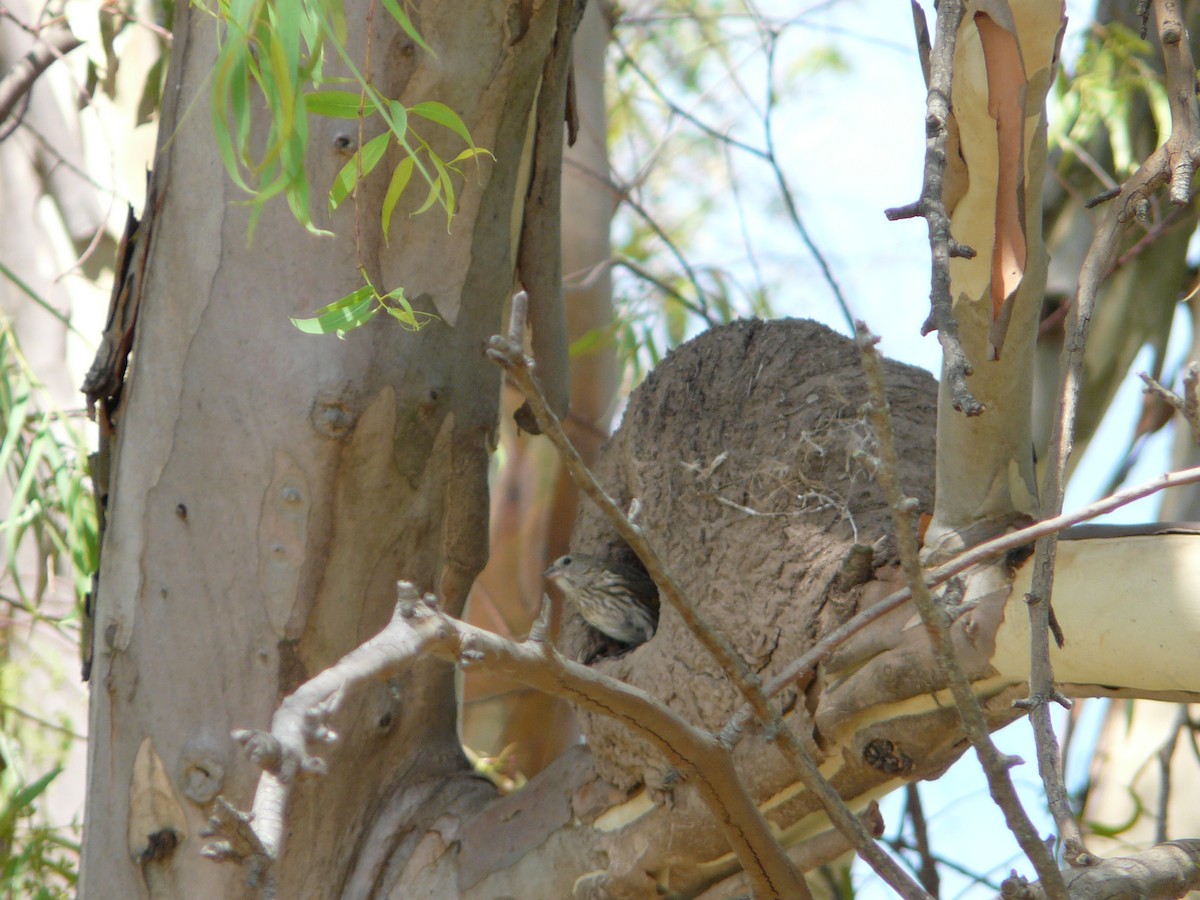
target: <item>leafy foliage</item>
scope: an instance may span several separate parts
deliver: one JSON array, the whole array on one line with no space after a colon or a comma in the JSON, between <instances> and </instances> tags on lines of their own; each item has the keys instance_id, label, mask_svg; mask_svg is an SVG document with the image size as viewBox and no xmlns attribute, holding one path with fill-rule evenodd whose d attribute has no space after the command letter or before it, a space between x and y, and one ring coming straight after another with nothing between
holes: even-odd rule
<instances>
[{"instance_id":1,"label":"leafy foliage","mask_svg":"<svg viewBox=\"0 0 1200 900\"><path fill-rule=\"evenodd\" d=\"M70 573L75 593L80 602L90 586L90 578L98 563L98 530L95 506L84 463L86 451L82 435L64 413L43 407L38 383L18 345L10 324L0 320L0 472L9 486L10 498L0 529L5 565L19 598L9 600L34 613L61 563ZM18 547L28 538L36 547L37 570L31 573L18 571Z\"/></svg>"},{"instance_id":2,"label":"leafy foliage","mask_svg":"<svg viewBox=\"0 0 1200 900\"><path fill-rule=\"evenodd\" d=\"M0 596L25 621L31 618L78 640L77 615L58 616L45 613L43 604L60 571L67 571L78 611L98 562L98 530L95 506L84 463L86 454L81 433L64 413L46 407L41 389L7 320L0 320L0 468L10 502L0 523L7 580L16 596ZM78 866L79 845L69 828L51 826L37 818L37 802L56 778L75 738L66 723L52 723L19 711L19 703L28 700L29 666L37 666L40 681L59 663L57 659L36 657L28 664L11 660L5 643L0 671L0 701L5 712L0 718L0 896L56 899L71 896ZM26 775L26 766L43 770L41 775Z\"/></svg>"},{"instance_id":3,"label":"leafy foliage","mask_svg":"<svg viewBox=\"0 0 1200 900\"><path fill-rule=\"evenodd\" d=\"M1169 102L1162 75L1150 62L1154 52L1149 42L1119 23L1093 26L1086 39L1073 75L1069 76L1060 68L1052 96L1056 107L1049 133L1050 143L1071 151L1087 146L1103 127L1107 135L1114 173L1119 179L1132 173L1152 147L1141 146L1148 130L1139 119L1139 110L1148 109L1157 132L1156 143L1164 142L1171 129Z\"/></svg>"},{"instance_id":4,"label":"leafy foliage","mask_svg":"<svg viewBox=\"0 0 1200 900\"><path fill-rule=\"evenodd\" d=\"M364 269L361 273L366 282L365 286L317 311L316 316L311 318L291 319L294 326L303 332L311 334L335 334L343 340L346 333L367 323L382 309L394 318L407 330L418 330L427 319L433 318L432 314L414 311L404 295L403 288L397 288L384 294L377 290Z\"/></svg>"},{"instance_id":5,"label":"leafy foliage","mask_svg":"<svg viewBox=\"0 0 1200 900\"><path fill-rule=\"evenodd\" d=\"M456 190L451 174L466 178L457 164L488 152L477 147L460 116L443 103L429 99L409 107L383 96L345 50L346 24L344 9L338 0L219 0L213 12L226 27L213 77L212 122L222 160L233 181L253 197L256 218L264 202L282 193L297 220L314 235L329 234L315 225L310 212L310 184L305 166L309 114L358 122L359 147L336 176L327 196L331 211L356 194L358 185L377 168L393 145L400 148L403 156L394 166L380 216L386 240L395 209L415 170L429 186L425 201L413 212L415 216L440 203L451 226L456 206ZM319 310L314 318L293 320L297 327L309 333L343 333L367 323L379 309L385 309L406 327L419 328L422 318L413 315L400 288L380 293L363 273L366 285ZM447 162L410 123L415 117L450 131L467 143L467 148ZM383 5L405 33L426 52L433 53L397 0L385 0ZM252 111L265 103L270 126L264 142L253 133ZM365 123L377 117L387 129L363 143ZM332 54L352 75L332 78L325 73ZM331 88L327 85L352 85L356 90Z\"/></svg>"}]
</instances>

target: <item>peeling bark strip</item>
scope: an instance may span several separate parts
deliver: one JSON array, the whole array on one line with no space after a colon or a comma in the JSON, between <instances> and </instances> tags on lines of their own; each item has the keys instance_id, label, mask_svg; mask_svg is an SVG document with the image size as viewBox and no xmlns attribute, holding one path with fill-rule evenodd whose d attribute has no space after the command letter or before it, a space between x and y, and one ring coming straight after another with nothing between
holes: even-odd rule
<instances>
[{"instance_id":1,"label":"peeling bark strip","mask_svg":"<svg viewBox=\"0 0 1200 900\"><path fill-rule=\"evenodd\" d=\"M571 69L573 37L583 10L571 2L562 2L559 9L555 38L544 67L533 123L530 185L526 195L516 200L524 206L520 228L517 261L518 278L529 297L529 320L532 350L553 411L561 418L566 417L569 397L569 370L567 328L563 294L561 221L563 150L563 120L567 117L568 87ZM519 428L537 435L537 424L526 403L514 414Z\"/></svg>"},{"instance_id":2,"label":"peeling bark strip","mask_svg":"<svg viewBox=\"0 0 1200 900\"><path fill-rule=\"evenodd\" d=\"M107 521L107 508L111 486L114 422L124 389L153 234L153 222L162 205L160 196L152 178L148 174L146 200L140 221L130 207L114 267L114 279L105 328L98 349L81 387L85 397L89 415L95 418L99 427L99 443L96 451L88 456L98 519L97 545L102 551ZM92 588L86 600L81 631L81 681L90 680L95 648L95 626L99 593L99 565L92 577Z\"/></svg>"},{"instance_id":3,"label":"peeling bark strip","mask_svg":"<svg viewBox=\"0 0 1200 900\"><path fill-rule=\"evenodd\" d=\"M1037 518L1038 502L1031 421L1034 352L1048 261L1041 230L1042 187L1047 164L1045 97L1053 81L1064 20L1064 5L1046 0L975 0L967 4L954 47L951 109L962 156L947 160L947 183L960 191L950 211L953 240L979 250L977 258L954 257L948 262L954 323L970 375L965 381L982 410L969 419L959 414L961 389L956 380L964 361L945 350L939 404L937 502L926 536L927 561L943 561L962 549Z\"/></svg>"},{"instance_id":4,"label":"peeling bark strip","mask_svg":"<svg viewBox=\"0 0 1200 900\"><path fill-rule=\"evenodd\" d=\"M991 261L992 326L989 333L989 359L998 360L1026 263L1025 208L1025 104L1027 83L1020 47L1009 15L1004 25L985 12L976 12L974 22L980 37L987 68L988 86L988 112L996 121L998 159L995 211L995 233Z\"/></svg>"},{"instance_id":5,"label":"peeling bark strip","mask_svg":"<svg viewBox=\"0 0 1200 900\"><path fill-rule=\"evenodd\" d=\"M124 233L118 249L112 292L105 327L99 347L81 387L91 414L98 403L102 409L97 421L104 436L113 434L113 419L120 401L133 343L153 234L154 217L161 209L166 190L160 195L155 181L148 175L146 203L140 219L129 209Z\"/></svg>"}]
</instances>

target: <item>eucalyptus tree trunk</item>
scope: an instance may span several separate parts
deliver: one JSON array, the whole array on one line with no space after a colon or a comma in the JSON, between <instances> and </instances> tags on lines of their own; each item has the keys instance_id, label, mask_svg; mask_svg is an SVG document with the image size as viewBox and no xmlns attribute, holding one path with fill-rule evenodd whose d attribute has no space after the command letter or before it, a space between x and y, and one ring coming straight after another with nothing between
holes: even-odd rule
<instances>
[{"instance_id":1,"label":"eucalyptus tree trunk","mask_svg":"<svg viewBox=\"0 0 1200 900\"><path fill-rule=\"evenodd\" d=\"M330 216L319 201L313 219L338 236L315 238L294 222L283 203L268 203L248 244L249 212L221 166L208 111L217 26L200 8L181 2L152 189L141 232L150 242L131 370L117 414L95 628L89 787L82 897L233 897L242 895L242 871L208 862L199 854L208 808L217 794L248 807L257 774L234 749L231 729L266 726L281 696L375 632L390 616L399 577L440 593L446 608L457 615L487 552L487 463L496 423L500 376L482 353L485 338L498 331L514 279L513 221L520 221L521 158L542 72L557 30L558 4L541 4L516 17L506 3L427 5L419 27L438 57L422 54L385 14L374 15L370 79L383 94L409 104L434 98L452 107L495 158L471 165L452 234L431 219L400 216L387 244L377 222L387 179L369 179L360 188L360 222L350 202ZM354 870L370 871L372 830L396 814L391 804L415 783L428 786L428 810L446 806L455 794L490 790L465 768L457 738L453 671L447 664L429 660L403 679L350 699L333 723L342 738L329 755L330 776L308 783L289 815L287 848L278 870L280 897L343 896ZM302 334L288 322L361 286L360 264L377 284L405 288L415 308L437 315L420 333L407 333L383 316L341 341ZM308 165L314 197L322 197L359 137L352 122L312 118ZM364 59L365 22L352 16L348 51Z\"/></svg>"}]
</instances>

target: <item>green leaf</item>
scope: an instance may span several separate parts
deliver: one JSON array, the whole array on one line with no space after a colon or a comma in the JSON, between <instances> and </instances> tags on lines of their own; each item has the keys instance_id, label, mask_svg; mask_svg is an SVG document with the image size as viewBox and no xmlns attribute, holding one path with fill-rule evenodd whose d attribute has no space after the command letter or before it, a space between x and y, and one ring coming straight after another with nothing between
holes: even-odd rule
<instances>
[{"instance_id":1,"label":"green leaf","mask_svg":"<svg viewBox=\"0 0 1200 900\"><path fill-rule=\"evenodd\" d=\"M254 57L250 55L246 38L240 35L223 46L214 74L213 98L211 112L219 148L227 169L237 185L248 192L253 193L243 180L240 171L241 155L247 146L251 124L251 107L249 96L251 77L258 78Z\"/></svg>"},{"instance_id":2,"label":"green leaf","mask_svg":"<svg viewBox=\"0 0 1200 900\"><path fill-rule=\"evenodd\" d=\"M298 86L300 62L301 20L303 3L276 2L270 5L271 15L271 32L274 44L279 45L281 57L284 61L290 77L290 86L293 93Z\"/></svg>"},{"instance_id":3,"label":"green leaf","mask_svg":"<svg viewBox=\"0 0 1200 900\"><path fill-rule=\"evenodd\" d=\"M412 23L410 18L396 0L382 0L385 7L409 37L423 49L428 52L436 58L437 55L421 36Z\"/></svg>"},{"instance_id":4,"label":"green leaf","mask_svg":"<svg viewBox=\"0 0 1200 900\"><path fill-rule=\"evenodd\" d=\"M38 470L48 443L53 441L53 435L39 427L35 435L27 447L27 455L18 479L11 492L10 515L0 528L6 532L6 554L11 566L16 557L16 547L28 523L41 513L42 505L35 489ZM18 515L13 515L13 511L19 511Z\"/></svg>"},{"instance_id":5,"label":"green leaf","mask_svg":"<svg viewBox=\"0 0 1200 900\"><path fill-rule=\"evenodd\" d=\"M462 151L452 160L446 165L453 165L464 160L474 158L481 156L486 156L495 160L495 156L489 150L481 148L471 147Z\"/></svg>"},{"instance_id":6,"label":"green leaf","mask_svg":"<svg viewBox=\"0 0 1200 900\"><path fill-rule=\"evenodd\" d=\"M382 206L382 228L386 242L389 236L390 224L395 207L400 197L410 180L414 166L414 159L410 156L405 156L394 169Z\"/></svg>"},{"instance_id":7,"label":"green leaf","mask_svg":"<svg viewBox=\"0 0 1200 900\"><path fill-rule=\"evenodd\" d=\"M372 103L360 93L345 91L329 90L308 93L304 95L306 109L309 113L333 118L350 119L360 119L360 106L364 116L372 114L373 110Z\"/></svg>"},{"instance_id":8,"label":"green leaf","mask_svg":"<svg viewBox=\"0 0 1200 900\"><path fill-rule=\"evenodd\" d=\"M390 132L386 132L368 141L339 172L329 193L330 208L335 209L350 195L360 175L364 178L377 166L386 151L388 143L392 136Z\"/></svg>"},{"instance_id":9,"label":"green leaf","mask_svg":"<svg viewBox=\"0 0 1200 900\"><path fill-rule=\"evenodd\" d=\"M590 329L570 344L568 353L572 358L583 356L600 349L611 346L615 325L608 325Z\"/></svg>"},{"instance_id":10,"label":"green leaf","mask_svg":"<svg viewBox=\"0 0 1200 900\"><path fill-rule=\"evenodd\" d=\"M397 288L382 297L386 311L401 324L404 329L410 331L419 331L425 323L438 317L430 312L415 312L404 295L403 288ZM391 301L393 305L389 305L388 301Z\"/></svg>"},{"instance_id":11,"label":"green leaf","mask_svg":"<svg viewBox=\"0 0 1200 900\"><path fill-rule=\"evenodd\" d=\"M4 471L8 466L18 442L23 434L26 423L30 401L30 386L26 380L22 378L18 385L14 403L8 411L4 425L4 438L0 446L0 472Z\"/></svg>"},{"instance_id":12,"label":"green leaf","mask_svg":"<svg viewBox=\"0 0 1200 900\"><path fill-rule=\"evenodd\" d=\"M459 116L449 107L437 101L425 101L408 108L409 114L419 116L454 131L471 147L475 146L468 130Z\"/></svg>"},{"instance_id":13,"label":"green leaf","mask_svg":"<svg viewBox=\"0 0 1200 900\"><path fill-rule=\"evenodd\" d=\"M273 38L269 43L268 52L271 76L272 94L278 98L278 106L275 112L274 123L283 138L290 137L293 131L293 124L296 111L296 71L290 68L284 41Z\"/></svg>"},{"instance_id":14,"label":"green leaf","mask_svg":"<svg viewBox=\"0 0 1200 900\"><path fill-rule=\"evenodd\" d=\"M48 788L50 784L63 770L57 766L33 782L21 788L9 800L10 808L17 810L22 810L27 807Z\"/></svg>"},{"instance_id":15,"label":"green leaf","mask_svg":"<svg viewBox=\"0 0 1200 900\"><path fill-rule=\"evenodd\" d=\"M57 309L40 295L29 285L18 276L15 272L2 262L0 262L0 274L15 286L42 309L54 317L77 336L84 337L77 327L72 324L68 316Z\"/></svg>"},{"instance_id":16,"label":"green leaf","mask_svg":"<svg viewBox=\"0 0 1200 900\"><path fill-rule=\"evenodd\" d=\"M421 324L415 317L415 315L402 309L388 306L384 307L385 311L399 321L405 330L415 331L420 329Z\"/></svg>"},{"instance_id":17,"label":"green leaf","mask_svg":"<svg viewBox=\"0 0 1200 900\"><path fill-rule=\"evenodd\" d=\"M1136 824L1145 812L1141 799L1137 792L1131 788L1125 787L1132 804L1132 810L1129 818L1122 822L1109 825L1092 820L1085 821L1090 832L1104 838L1115 838L1126 832Z\"/></svg>"},{"instance_id":18,"label":"green leaf","mask_svg":"<svg viewBox=\"0 0 1200 900\"><path fill-rule=\"evenodd\" d=\"M411 151L407 143L408 115L406 108L399 101L389 100L382 111L385 120L398 140L406 149Z\"/></svg>"},{"instance_id":19,"label":"green leaf","mask_svg":"<svg viewBox=\"0 0 1200 900\"><path fill-rule=\"evenodd\" d=\"M370 320L379 308L375 289L368 284L333 303L318 310L313 318L291 318L292 324L300 331L310 334L326 334L335 333L341 339L345 332L358 328Z\"/></svg>"},{"instance_id":20,"label":"green leaf","mask_svg":"<svg viewBox=\"0 0 1200 900\"><path fill-rule=\"evenodd\" d=\"M442 183L441 178L439 177L431 180L428 194L424 202L413 214L414 217L426 211L440 198Z\"/></svg>"},{"instance_id":21,"label":"green leaf","mask_svg":"<svg viewBox=\"0 0 1200 900\"><path fill-rule=\"evenodd\" d=\"M438 173L438 178L441 183L444 199L443 204L447 214L447 229L449 233L456 206L453 183L446 167L436 154L430 151L430 157Z\"/></svg>"}]
</instances>

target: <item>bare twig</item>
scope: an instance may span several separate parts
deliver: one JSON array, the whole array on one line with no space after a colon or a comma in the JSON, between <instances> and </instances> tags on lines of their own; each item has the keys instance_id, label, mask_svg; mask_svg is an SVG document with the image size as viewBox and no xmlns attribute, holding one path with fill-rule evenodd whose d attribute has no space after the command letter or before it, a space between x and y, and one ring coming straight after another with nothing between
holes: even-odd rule
<instances>
[{"instance_id":1,"label":"bare twig","mask_svg":"<svg viewBox=\"0 0 1200 900\"><path fill-rule=\"evenodd\" d=\"M856 327L856 338L870 395L870 417L877 437L880 462L875 474L892 507L893 527L901 559L914 602L949 685L966 735L974 747L988 782L992 797L1003 813L1009 828L1034 866L1050 897L1066 899L1067 893L1055 861L1022 806L1009 776L1009 770L1018 762L1016 758L1000 753L990 738L990 731L978 701L955 653L949 634L949 618L944 608L935 600L926 584L919 557L916 521L918 502L904 496L898 476L899 468L890 412L885 393L882 366L874 346L875 340L861 321Z\"/></svg>"},{"instance_id":2,"label":"bare twig","mask_svg":"<svg viewBox=\"0 0 1200 900\"><path fill-rule=\"evenodd\" d=\"M1042 511L1055 516L1062 509L1067 465L1072 451L1075 424L1083 378L1083 356L1097 292L1113 263L1124 228L1141 214L1154 191L1169 184L1171 201L1180 205L1188 202L1191 182L1200 153L1200 111L1194 87L1195 68L1177 3L1156 1L1153 7L1163 52L1173 128L1167 142L1148 158L1125 184L1097 229L1082 268L1061 363L1060 416L1055 420L1041 495ZM1062 838L1065 859L1072 865L1089 865L1096 861L1087 851L1070 808L1063 780L1060 754L1049 716L1048 702L1061 699L1054 686L1049 654L1049 639L1052 623L1051 595L1057 546L1055 533L1039 540L1034 562L1034 575L1029 598L1031 633L1030 695L1026 702L1035 734L1040 772L1046 788L1048 803Z\"/></svg>"},{"instance_id":3,"label":"bare twig","mask_svg":"<svg viewBox=\"0 0 1200 900\"><path fill-rule=\"evenodd\" d=\"M776 179L787 213L803 244L817 263L823 279L829 288L849 326L853 327L854 318L849 303L834 275L828 261L816 243L801 217L792 191L778 162L775 146L773 123L773 112L776 107L773 74L775 56L778 44L778 35L772 32L767 57L767 85L768 91L767 104L763 119L766 144L766 158Z\"/></svg>"},{"instance_id":4,"label":"bare twig","mask_svg":"<svg viewBox=\"0 0 1200 900\"><path fill-rule=\"evenodd\" d=\"M918 876L923 887L934 897L939 896L940 882L936 862L931 850L928 834L927 824L920 796L919 786L913 782L905 786L906 806L905 813L912 825L915 848L920 860Z\"/></svg>"},{"instance_id":5,"label":"bare twig","mask_svg":"<svg viewBox=\"0 0 1200 900\"><path fill-rule=\"evenodd\" d=\"M1189 728L1188 704L1179 704L1176 713L1176 718L1167 737L1163 742L1156 754L1160 773L1157 809L1157 814L1155 818L1155 843L1164 843L1168 838L1168 810L1171 793L1172 779L1172 759L1181 733Z\"/></svg>"},{"instance_id":6,"label":"bare twig","mask_svg":"<svg viewBox=\"0 0 1200 900\"><path fill-rule=\"evenodd\" d=\"M1066 878L1071 900L1093 900L1099 898L1137 897L1143 900L1168 900L1179 897L1200 886L1200 840L1179 840L1169 842L1132 854L1099 862L1096 866L1067 873ZM1023 900L1042 900L1049 895L1042 885L1029 883L1015 874L1004 880L999 898L1019 898Z\"/></svg>"},{"instance_id":7,"label":"bare twig","mask_svg":"<svg viewBox=\"0 0 1200 900\"><path fill-rule=\"evenodd\" d=\"M709 321L709 313L695 302L686 297L666 281L651 272L639 263L627 257L613 257L609 262L614 267L619 266L625 268L639 278L647 282L694 314Z\"/></svg>"},{"instance_id":8,"label":"bare twig","mask_svg":"<svg viewBox=\"0 0 1200 900\"><path fill-rule=\"evenodd\" d=\"M1186 367L1183 378L1183 396L1181 397L1144 372L1137 373L1145 384L1147 392L1160 397L1181 414L1190 429L1194 443L1200 444L1200 402L1197 395L1198 382L1200 382L1200 367L1194 362Z\"/></svg>"},{"instance_id":9,"label":"bare twig","mask_svg":"<svg viewBox=\"0 0 1200 900\"><path fill-rule=\"evenodd\" d=\"M948 213L942 198L951 112L950 102L954 52L957 32L964 13L964 0L943 0L938 7L936 33L929 62L930 66L926 121L926 153L921 198L912 205L886 210L886 216L893 221L904 218L923 217L927 220L932 259L931 315L921 330L925 335L936 328L943 353L943 379L950 389L954 408L969 416L980 415L985 409L972 395L965 382L972 368L959 339L957 323L953 314L949 265L951 257L973 258L976 251L953 240ZM914 17L919 10L914 2Z\"/></svg>"},{"instance_id":10,"label":"bare twig","mask_svg":"<svg viewBox=\"0 0 1200 900\"><path fill-rule=\"evenodd\" d=\"M633 197L633 186L622 187L605 175L574 163L570 160L564 160L564 166L571 166L578 172L609 190L617 202L626 204L653 232L676 261L687 278L696 294L696 301L688 306L689 310L700 316L711 326L719 324L708 308L707 296L700 282L698 273L663 227L639 201ZM677 292L671 292L671 296L678 298Z\"/></svg>"},{"instance_id":11,"label":"bare twig","mask_svg":"<svg viewBox=\"0 0 1200 900\"><path fill-rule=\"evenodd\" d=\"M7 120L19 101L26 97L36 80L49 66L82 43L64 23L55 23L35 31L38 42L28 53L13 65L0 81L0 121Z\"/></svg>"},{"instance_id":12,"label":"bare twig","mask_svg":"<svg viewBox=\"0 0 1200 900\"><path fill-rule=\"evenodd\" d=\"M549 408L533 371L533 362L523 353L520 343L497 335L489 341L487 352L521 387L542 431L556 447L566 469L581 490L599 507L641 561L660 590L660 596L675 609L687 628L708 651L771 735L775 735L782 752L797 771L801 780L821 804L834 826L850 840L857 852L894 889L906 898L928 898L927 894L878 844L823 776L808 750L768 701L758 676L752 673L727 640L716 633L703 621L653 546L613 499L603 490L570 441L558 419ZM510 336L515 327L510 323Z\"/></svg>"},{"instance_id":13,"label":"bare twig","mask_svg":"<svg viewBox=\"0 0 1200 900\"><path fill-rule=\"evenodd\" d=\"M773 113L777 105L774 83L774 66L779 34L760 19L760 28L765 29L767 65L766 80L767 89L766 106L762 117L766 146L761 148L745 142L715 128L675 102L662 90L661 85L642 68L618 39L614 41L626 64L673 114L730 149L737 149L767 164L778 186L788 217L805 247L816 263L848 326L853 329L853 315L846 297L840 286L824 253L817 244L801 217L794 193L779 162L774 143Z\"/></svg>"}]
</instances>

